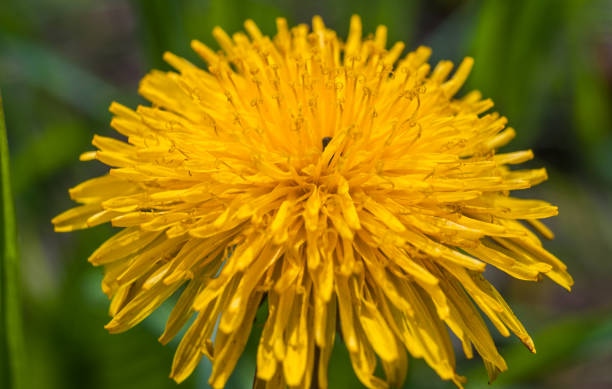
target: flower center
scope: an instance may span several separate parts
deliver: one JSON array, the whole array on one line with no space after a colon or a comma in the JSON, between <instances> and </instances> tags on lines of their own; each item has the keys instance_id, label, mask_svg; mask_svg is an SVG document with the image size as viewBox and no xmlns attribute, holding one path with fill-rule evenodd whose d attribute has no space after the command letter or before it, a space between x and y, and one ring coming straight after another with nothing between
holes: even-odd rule
<instances>
[{"instance_id":1,"label":"flower center","mask_svg":"<svg viewBox=\"0 0 612 389\"><path fill-rule=\"evenodd\" d=\"M324 151L328 144L331 142L332 138L333 137L323 137L322 140L322 151Z\"/></svg>"}]
</instances>

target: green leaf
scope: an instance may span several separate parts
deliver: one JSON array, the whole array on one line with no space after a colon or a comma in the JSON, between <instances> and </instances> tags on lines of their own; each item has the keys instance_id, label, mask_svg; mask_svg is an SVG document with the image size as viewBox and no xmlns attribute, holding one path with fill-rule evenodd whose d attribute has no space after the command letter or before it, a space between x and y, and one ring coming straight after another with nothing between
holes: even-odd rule
<instances>
[{"instance_id":1,"label":"green leaf","mask_svg":"<svg viewBox=\"0 0 612 389\"><path fill-rule=\"evenodd\" d=\"M4 115L2 107L2 98L0 93L0 174L1 197L0 218L2 228L0 242L1 246L0 271L0 373L0 383L3 388L24 388L22 372L24 367L22 325L21 320L19 264L17 251L16 230L14 208L10 184L8 148Z\"/></svg>"},{"instance_id":2,"label":"green leaf","mask_svg":"<svg viewBox=\"0 0 612 389\"><path fill-rule=\"evenodd\" d=\"M596 151L598 146L609 138L609 130L612 125L612 115L609 107L612 94L604 73L603 65L598 66L597 56L601 55L594 46L583 43L596 40L596 26L604 23L598 14L599 10L593 6L598 2L588 3L592 7L585 7L585 0L574 0L568 3L568 18L572 18L568 24L568 40L571 44L573 54L571 57L573 89L573 99L574 123L578 138L582 141L585 147Z\"/></svg>"},{"instance_id":3,"label":"green leaf","mask_svg":"<svg viewBox=\"0 0 612 389\"><path fill-rule=\"evenodd\" d=\"M509 369L498 377L494 384L501 388L528 382L537 382L549 376L554 376L556 372L570 366L578 360L586 361L588 357L596 354L597 345L605 345L609 346L612 342L612 330L610 323L612 318L608 312L595 312L571 316L538 330L533 337L537 350L537 354L530 354L522 344L516 343L502 351L502 355L506 359ZM480 388L486 386L486 379L483 368L479 366L468 372L468 388Z\"/></svg>"},{"instance_id":4,"label":"green leaf","mask_svg":"<svg viewBox=\"0 0 612 389\"><path fill-rule=\"evenodd\" d=\"M68 60L53 50L48 48L36 41L0 35L0 44L3 50L0 60L0 75L13 83L19 82L36 89L43 91L59 101L77 110L88 117L100 123L108 123L110 116L108 112L108 107L111 101L118 99L127 104L131 103L129 97L123 96L119 90L102 79Z\"/></svg>"}]
</instances>

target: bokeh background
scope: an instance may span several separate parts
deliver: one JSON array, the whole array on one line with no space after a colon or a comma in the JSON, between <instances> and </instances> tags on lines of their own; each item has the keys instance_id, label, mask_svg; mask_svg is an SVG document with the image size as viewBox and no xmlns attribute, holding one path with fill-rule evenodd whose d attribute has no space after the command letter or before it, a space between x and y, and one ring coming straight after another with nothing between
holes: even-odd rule
<instances>
[{"instance_id":1,"label":"bokeh background","mask_svg":"<svg viewBox=\"0 0 612 389\"><path fill-rule=\"evenodd\" d=\"M110 336L104 329L108 304L100 289L101 269L90 267L85 258L113 231L109 226L62 235L54 233L49 219L71 206L66 189L106 170L100 163L78 163L78 153L91 149L90 141L94 133L110 136L108 105L114 100L132 106L146 103L137 96L138 81L152 68L170 69L161 59L166 49L203 66L188 46L194 38L216 47L210 32L216 24L231 32L242 29L243 20L252 17L267 34L274 34L276 16L285 16L291 24L309 23L314 14L321 14L327 24L345 38L351 13L362 14L365 33L373 32L378 24L388 25L390 42L402 40L410 50L423 43L434 48L432 63L445 58L457 63L468 54L477 62L465 89L478 89L493 100L519 134L508 149L533 148L537 158L529 165L547 167L551 179L528 192L529 196L544 198L560 207L560 215L546 222L558 236L544 245L567 263L576 283L571 295L547 279L537 284L518 281L497 272L488 274L532 334L539 353L531 355L516 338L495 338L510 368L491 388L612 388L612 136L612 0L433 1L369 0L310 1L248 0L238 2L210 0L2 0L0 7L0 86L3 94L11 159L12 188L15 196L21 269L27 388L176 388L176 384L168 379L175 342L164 348L156 342L171 307L167 304L131 332ZM330 388L359 388L343 345L337 343L330 367ZM254 369L255 345L262 325L255 325L255 332L227 387L251 388ZM421 360L411 360L406 388L453 388L451 383L441 381ZM479 358L467 360L458 352L458 371L468 377L467 389L486 387L486 373ZM211 365L205 360L181 388L206 388Z\"/></svg>"}]
</instances>

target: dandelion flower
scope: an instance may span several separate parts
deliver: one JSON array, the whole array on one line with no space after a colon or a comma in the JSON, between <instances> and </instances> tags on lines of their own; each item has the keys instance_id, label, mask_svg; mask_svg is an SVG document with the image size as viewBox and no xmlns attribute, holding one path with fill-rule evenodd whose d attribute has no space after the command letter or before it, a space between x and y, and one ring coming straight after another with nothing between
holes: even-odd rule
<instances>
[{"instance_id":1,"label":"dandelion flower","mask_svg":"<svg viewBox=\"0 0 612 389\"><path fill-rule=\"evenodd\" d=\"M247 33L228 34L218 27L212 31L222 50L218 52L195 40L191 45L207 64L206 71L168 52L163 57L176 71L153 71L142 80L139 93L152 103L133 110L113 102L111 124L126 140L95 136L92 143L98 150L84 153L81 160L97 160L111 167L108 174L85 182L70 190L71 198L82 204L54 218L56 231L72 231L109 222L122 230L101 245L88 260L105 268L102 290L109 296L111 321L105 327L114 334L136 325L175 293L180 294L159 340L165 345L190 322L175 355L170 376L180 382L190 375L204 354L214 363L209 383L216 388L224 387L248 339L257 309L268 310L257 350L256 387L327 387L327 368L337 332L344 341L357 377L369 389L401 386L407 372L408 354L425 360L442 378L460 385L465 379L457 374L449 329L460 339L467 358L480 353L491 379L507 368L480 313L484 313L503 336L513 333L534 353L533 341L496 289L482 275L487 264L521 280L538 281L545 275L568 290L573 282L562 262L544 248L534 232L551 239L553 234L538 220L556 215L558 208L542 201L511 197L510 191L528 188L547 179L545 169L517 170L509 167L533 158L532 151L497 153L515 134L500 114L488 112L494 103L475 91L455 99L474 62L466 57L451 77L452 63L442 60L432 70L427 62L431 49L421 46L400 59L404 44L386 45L386 28L380 25L374 34L363 39L360 18L353 16L345 43L316 16L311 24L288 28L286 19L278 18L275 38L265 37L250 19L244 23Z\"/></svg>"}]
</instances>

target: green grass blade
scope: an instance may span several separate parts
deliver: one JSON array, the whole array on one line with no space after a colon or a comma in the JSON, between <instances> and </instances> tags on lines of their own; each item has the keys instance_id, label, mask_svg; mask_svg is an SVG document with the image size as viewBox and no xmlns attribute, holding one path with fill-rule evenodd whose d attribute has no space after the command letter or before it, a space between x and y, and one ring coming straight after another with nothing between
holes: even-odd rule
<instances>
[{"instance_id":1,"label":"green grass blade","mask_svg":"<svg viewBox=\"0 0 612 389\"><path fill-rule=\"evenodd\" d=\"M523 345L517 342L513 345L502 350L502 354L510 369L500 375L493 385L502 388L516 387L522 383L529 382L533 385L537 385L548 377L554 377L562 370L575 365L580 361L586 361L590 358L601 354L601 350L608 351L612 342L612 317L609 312L599 311L601 312L583 313L567 317L557 322L550 324L534 333L533 337L537 350L537 354L530 354ZM482 367L478 366L465 374L468 378L468 388L481 388L486 386L487 378Z\"/></svg>"},{"instance_id":2,"label":"green grass blade","mask_svg":"<svg viewBox=\"0 0 612 389\"><path fill-rule=\"evenodd\" d=\"M17 251L15 216L10 184L8 147L6 135L6 129L2 104L2 98L0 93L0 168L1 204L0 211L2 231L0 241L1 245L0 272L0 352L1 359L0 364L1 373L0 378L0 387L5 388L19 389L24 387L23 380L23 338L21 321L19 265Z\"/></svg>"}]
</instances>

